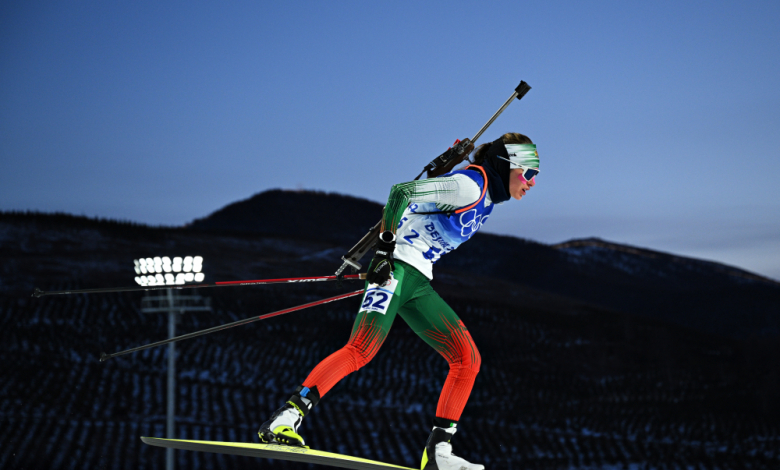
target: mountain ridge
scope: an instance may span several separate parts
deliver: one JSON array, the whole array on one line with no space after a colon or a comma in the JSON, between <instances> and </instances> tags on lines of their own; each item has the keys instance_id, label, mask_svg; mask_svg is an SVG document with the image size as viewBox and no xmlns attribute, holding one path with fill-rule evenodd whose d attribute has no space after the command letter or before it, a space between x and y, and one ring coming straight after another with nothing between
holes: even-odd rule
<instances>
[{"instance_id":1,"label":"mountain ridge","mask_svg":"<svg viewBox=\"0 0 780 470\"><path fill-rule=\"evenodd\" d=\"M256 193L249 197L229 204L207 215L178 226L153 225L127 220L71 214L59 211L50 213L37 211L0 211L0 218L46 219L52 222L56 221L61 223L76 222L91 226L157 230L177 230L212 232L235 235L246 234L260 234L274 236L293 236L297 238L307 238L298 232L291 234L288 230L264 229L256 222L238 222L235 218L237 213L252 208L250 212L257 213L255 206L259 204L269 204L283 197L288 200L291 196L294 203L304 202L310 197L325 197L328 206L340 202L349 202L351 207L359 207L357 223L351 219L345 223L340 216L332 225L365 226L367 230L381 218L382 205L368 199L339 193L313 190L295 190L276 188ZM548 244L512 235L484 232L479 235L493 237L504 237L526 243L532 243L560 250L585 247L601 247L620 252L624 252L646 257L663 256L674 262L692 262L706 264L736 276L757 281L780 285L780 280L776 280L740 267L726 264L717 261L691 257L650 248L609 241L596 236L572 239L552 244ZM350 242L346 242L331 231L331 234L321 234L325 239L332 242L351 246L362 234L350 231ZM376 220L367 217L372 211L377 213Z\"/></svg>"},{"instance_id":2,"label":"mountain ridge","mask_svg":"<svg viewBox=\"0 0 780 470\"><path fill-rule=\"evenodd\" d=\"M265 228L259 221L241 222L236 220L237 214L248 212L259 213L257 205L270 205L283 200L293 207L306 202L312 197L326 199L325 204L330 207L345 203L358 211L341 211L349 213L349 217L343 217L330 211L325 214L315 211L312 215L319 218L314 224L331 229L322 234L324 238L337 243L344 243L343 237L348 232L349 240L358 241L356 232L352 230L347 231L339 230L338 227L366 227L366 231L381 218L382 205L367 199L339 193L307 190L271 189L257 193L250 197L227 205L206 216L194 220L181 227L188 229L235 233L256 233L272 235L300 236L300 232L294 231L287 227L281 230ZM743 268L727 265L716 261L694 258L644 247L640 247L612 242L596 237L577 238L553 244L546 244L517 236L485 232L480 235L511 238L515 240L543 245L558 249L588 246L601 246L614 250L648 256L668 256L671 261L683 260L710 264L735 275L759 281L780 285L780 281L755 273ZM300 229L299 225L292 229Z\"/></svg>"}]
</instances>

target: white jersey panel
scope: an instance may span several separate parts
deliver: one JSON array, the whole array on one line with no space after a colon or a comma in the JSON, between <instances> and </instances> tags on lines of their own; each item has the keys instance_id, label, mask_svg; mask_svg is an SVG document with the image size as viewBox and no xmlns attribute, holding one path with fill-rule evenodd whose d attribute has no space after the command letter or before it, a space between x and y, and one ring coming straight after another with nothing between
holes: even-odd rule
<instances>
[{"instance_id":1,"label":"white jersey panel","mask_svg":"<svg viewBox=\"0 0 780 470\"><path fill-rule=\"evenodd\" d=\"M443 184L457 183L460 190L454 194L449 190L447 197L423 202L415 197L416 202L410 203L404 212L397 229L394 257L413 266L430 279L433 279L432 266L445 254L453 250L476 233L492 212L493 205L487 196L480 200L484 183L481 173L469 170L461 170L436 179L449 180ZM476 206L459 214L443 214L441 207L463 208L473 205L476 201ZM434 214L422 214L430 211ZM433 197L426 195L426 200Z\"/></svg>"},{"instance_id":2,"label":"white jersey panel","mask_svg":"<svg viewBox=\"0 0 780 470\"><path fill-rule=\"evenodd\" d=\"M474 203L481 197L481 186L465 174L455 173L450 176L443 176L423 181L424 189L410 198L410 203L435 203L440 206L447 206L456 208L465 207Z\"/></svg>"}]
</instances>

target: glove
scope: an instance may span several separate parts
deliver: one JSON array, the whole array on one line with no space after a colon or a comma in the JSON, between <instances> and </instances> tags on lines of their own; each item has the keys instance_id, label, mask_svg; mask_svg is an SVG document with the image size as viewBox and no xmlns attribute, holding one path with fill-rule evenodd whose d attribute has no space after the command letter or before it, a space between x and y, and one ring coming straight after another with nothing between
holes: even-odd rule
<instances>
[{"instance_id":1,"label":"glove","mask_svg":"<svg viewBox=\"0 0 780 470\"><path fill-rule=\"evenodd\" d=\"M393 253L396 243L396 235L389 231L385 231L379 235L377 246L376 253L369 265L366 278L370 284L384 285L390 278L391 274L394 269Z\"/></svg>"}]
</instances>

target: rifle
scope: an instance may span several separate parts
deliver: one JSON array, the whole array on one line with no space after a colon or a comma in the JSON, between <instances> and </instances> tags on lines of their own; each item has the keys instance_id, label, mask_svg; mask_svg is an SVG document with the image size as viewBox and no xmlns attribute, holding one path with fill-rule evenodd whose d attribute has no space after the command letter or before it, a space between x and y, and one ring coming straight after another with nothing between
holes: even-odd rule
<instances>
[{"instance_id":1,"label":"rifle","mask_svg":"<svg viewBox=\"0 0 780 470\"><path fill-rule=\"evenodd\" d=\"M418 180L427 171L427 178L435 177L446 173L465 160L473 150L477 140L484 132L509 105L516 97L519 101L531 88L526 82L522 81L515 89L513 94L475 135L472 139L466 138L462 140L457 140L453 146L430 162L414 180ZM335 274L340 279L344 270L350 266L356 273L363 266L358 262L369 250L375 247L382 221L381 220L371 228L366 235L342 257L343 262Z\"/></svg>"}]
</instances>

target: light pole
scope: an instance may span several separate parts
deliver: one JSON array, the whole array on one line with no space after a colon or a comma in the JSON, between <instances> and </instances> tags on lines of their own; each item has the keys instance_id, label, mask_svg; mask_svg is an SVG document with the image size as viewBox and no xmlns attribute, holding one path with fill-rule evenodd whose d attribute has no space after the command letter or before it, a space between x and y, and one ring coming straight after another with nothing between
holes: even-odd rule
<instances>
[{"instance_id":1,"label":"light pole","mask_svg":"<svg viewBox=\"0 0 780 470\"><path fill-rule=\"evenodd\" d=\"M203 258L199 256L173 257L159 257L134 259L135 279L138 284L143 286L172 285L182 285L188 282L203 282L205 276L202 270ZM180 314L189 311L211 311L210 299L202 297L196 294L190 295L179 295L178 289L168 288L163 295L152 295L148 294L142 299L141 308L142 313L156 313L167 312L169 320L168 327L169 338L174 338L176 334L176 322ZM171 342L168 347L167 404L166 437L170 439L176 438L175 433L176 378L175 369L176 354L175 343ZM174 470L174 449L168 448L166 454L166 470Z\"/></svg>"}]
</instances>

